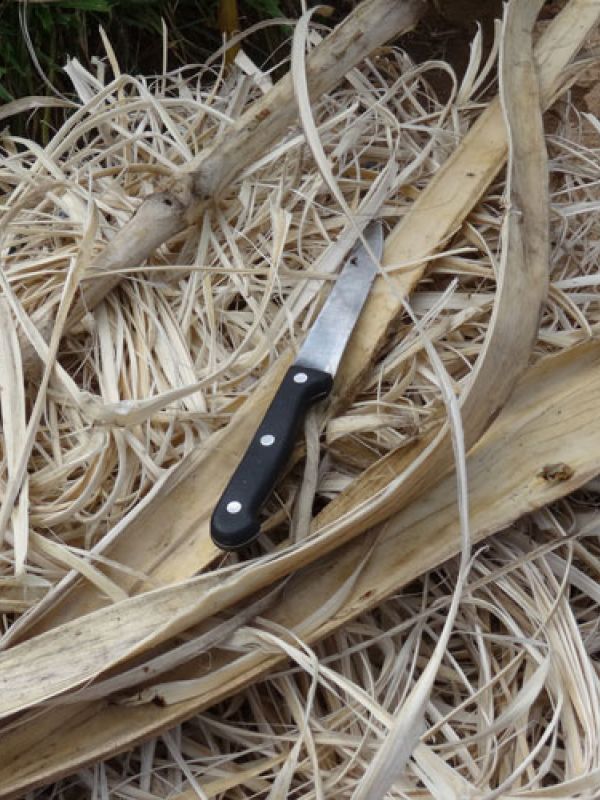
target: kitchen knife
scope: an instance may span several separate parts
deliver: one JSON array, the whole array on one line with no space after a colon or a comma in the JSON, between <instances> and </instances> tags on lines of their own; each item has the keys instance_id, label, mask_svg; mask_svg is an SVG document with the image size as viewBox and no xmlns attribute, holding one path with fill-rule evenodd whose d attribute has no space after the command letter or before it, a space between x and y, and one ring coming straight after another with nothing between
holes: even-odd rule
<instances>
[{"instance_id":1,"label":"kitchen knife","mask_svg":"<svg viewBox=\"0 0 600 800\"><path fill-rule=\"evenodd\" d=\"M330 393L339 363L368 295L377 270L377 264L359 240L350 253L332 290L303 344L295 361L286 374L247 450L214 510L211 520L211 535L215 544L223 550L236 550L249 544L259 534L258 512L271 492L292 451L299 429L310 406ZM383 234L381 222L370 223L364 232L364 238L372 255L379 261L383 248Z\"/></svg>"}]
</instances>

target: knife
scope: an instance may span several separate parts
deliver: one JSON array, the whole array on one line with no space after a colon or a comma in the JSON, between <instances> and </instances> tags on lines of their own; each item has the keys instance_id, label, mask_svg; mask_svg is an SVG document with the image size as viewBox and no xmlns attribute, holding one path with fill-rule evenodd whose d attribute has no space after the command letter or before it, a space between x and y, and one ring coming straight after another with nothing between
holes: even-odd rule
<instances>
[{"instance_id":1,"label":"knife","mask_svg":"<svg viewBox=\"0 0 600 800\"><path fill-rule=\"evenodd\" d=\"M258 515L261 507L270 494L282 469L290 456L298 433L308 409L316 402L328 396L342 356L368 295L377 270L377 263L371 256L379 260L383 250L383 230L380 221L369 223L363 234L370 253L360 241L355 244L324 306L310 330L293 364L287 372L240 463L215 508L211 520L211 538L219 548L229 551L243 548L258 536L260 529Z\"/></svg>"}]
</instances>

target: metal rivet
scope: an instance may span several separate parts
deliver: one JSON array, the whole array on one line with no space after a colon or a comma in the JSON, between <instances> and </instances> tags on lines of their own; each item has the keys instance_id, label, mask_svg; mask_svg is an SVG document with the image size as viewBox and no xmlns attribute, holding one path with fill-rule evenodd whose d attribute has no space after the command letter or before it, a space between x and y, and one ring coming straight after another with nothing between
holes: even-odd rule
<instances>
[{"instance_id":1,"label":"metal rivet","mask_svg":"<svg viewBox=\"0 0 600 800\"><path fill-rule=\"evenodd\" d=\"M271 434L266 434L260 437L260 444L263 446L268 447L272 445L275 441L275 436Z\"/></svg>"},{"instance_id":2,"label":"metal rivet","mask_svg":"<svg viewBox=\"0 0 600 800\"><path fill-rule=\"evenodd\" d=\"M303 372L299 372L295 374L293 379L295 383L301 384L305 383L308 379L308 375Z\"/></svg>"},{"instance_id":3,"label":"metal rivet","mask_svg":"<svg viewBox=\"0 0 600 800\"><path fill-rule=\"evenodd\" d=\"M235 500L229 502L226 507L227 512L231 514L236 514L240 512L242 508L242 504L239 501Z\"/></svg>"}]
</instances>

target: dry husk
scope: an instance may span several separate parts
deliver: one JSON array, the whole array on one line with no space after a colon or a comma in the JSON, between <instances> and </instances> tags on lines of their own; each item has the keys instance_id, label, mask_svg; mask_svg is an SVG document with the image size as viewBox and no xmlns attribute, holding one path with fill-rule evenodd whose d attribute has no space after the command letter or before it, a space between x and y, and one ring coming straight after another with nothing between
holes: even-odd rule
<instances>
[{"instance_id":1,"label":"dry husk","mask_svg":"<svg viewBox=\"0 0 600 800\"><path fill-rule=\"evenodd\" d=\"M144 197L156 204L177 195L200 150L227 136L228 127L268 89L269 78L244 61L232 72L209 66L149 79L121 76L111 51L112 83L100 62L95 76L73 61L68 70L82 104L45 149L4 133L0 183L7 191L2 220L3 285L0 395L4 425L1 605L6 633L0 667L3 725L0 797L79 771L54 789L101 797L379 797L391 785L393 797L596 797L600 786L596 627L598 532L595 474L600 473L600 442L594 426L600 396L597 287L600 123L564 93L578 71L565 68L600 15L598 4L572 0L538 41L534 66L529 33L537 5L512 3L496 43L502 52L502 103L489 101L496 64L480 62L481 40L476 37L466 78L441 102L427 81L444 63L413 65L401 50L380 51L317 102L303 93L304 45L320 37L307 16L297 25L293 72L301 126L254 162L206 210L199 224L183 226L148 259L115 270L113 291L89 313L68 314L86 298L86 270ZM265 531L250 562L217 556L205 533L211 505L320 302L340 254L371 215L382 216L391 229L377 285L344 365L333 404L307 420L305 465L291 468L265 512ZM41 385L24 342L37 343L30 321L56 319L37 345L46 367ZM100 763L100 759L159 733L127 756ZM227 696L232 698L167 733L167 729ZM497 177L507 146L505 120L509 127L510 167ZM540 111L559 95L542 131ZM502 529L472 555L469 545ZM410 307L390 329L411 290ZM279 662L281 672L256 682ZM461 564L446 560L462 549Z\"/></svg>"}]
</instances>

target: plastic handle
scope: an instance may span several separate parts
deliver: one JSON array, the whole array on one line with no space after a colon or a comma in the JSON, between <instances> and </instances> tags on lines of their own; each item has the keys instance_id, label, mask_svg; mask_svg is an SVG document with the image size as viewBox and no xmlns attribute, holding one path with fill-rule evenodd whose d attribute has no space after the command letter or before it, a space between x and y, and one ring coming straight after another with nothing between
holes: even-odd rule
<instances>
[{"instance_id":1,"label":"plastic handle","mask_svg":"<svg viewBox=\"0 0 600 800\"><path fill-rule=\"evenodd\" d=\"M258 535L260 527L258 517L261 506L270 494L282 470L290 456L300 427L310 406L331 392L333 377L327 372L295 365L287 372L252 441L217 505L211 519L211 536L217 546L225 550L236 550L247 545Z\"/></svg>"}]
</instances>

